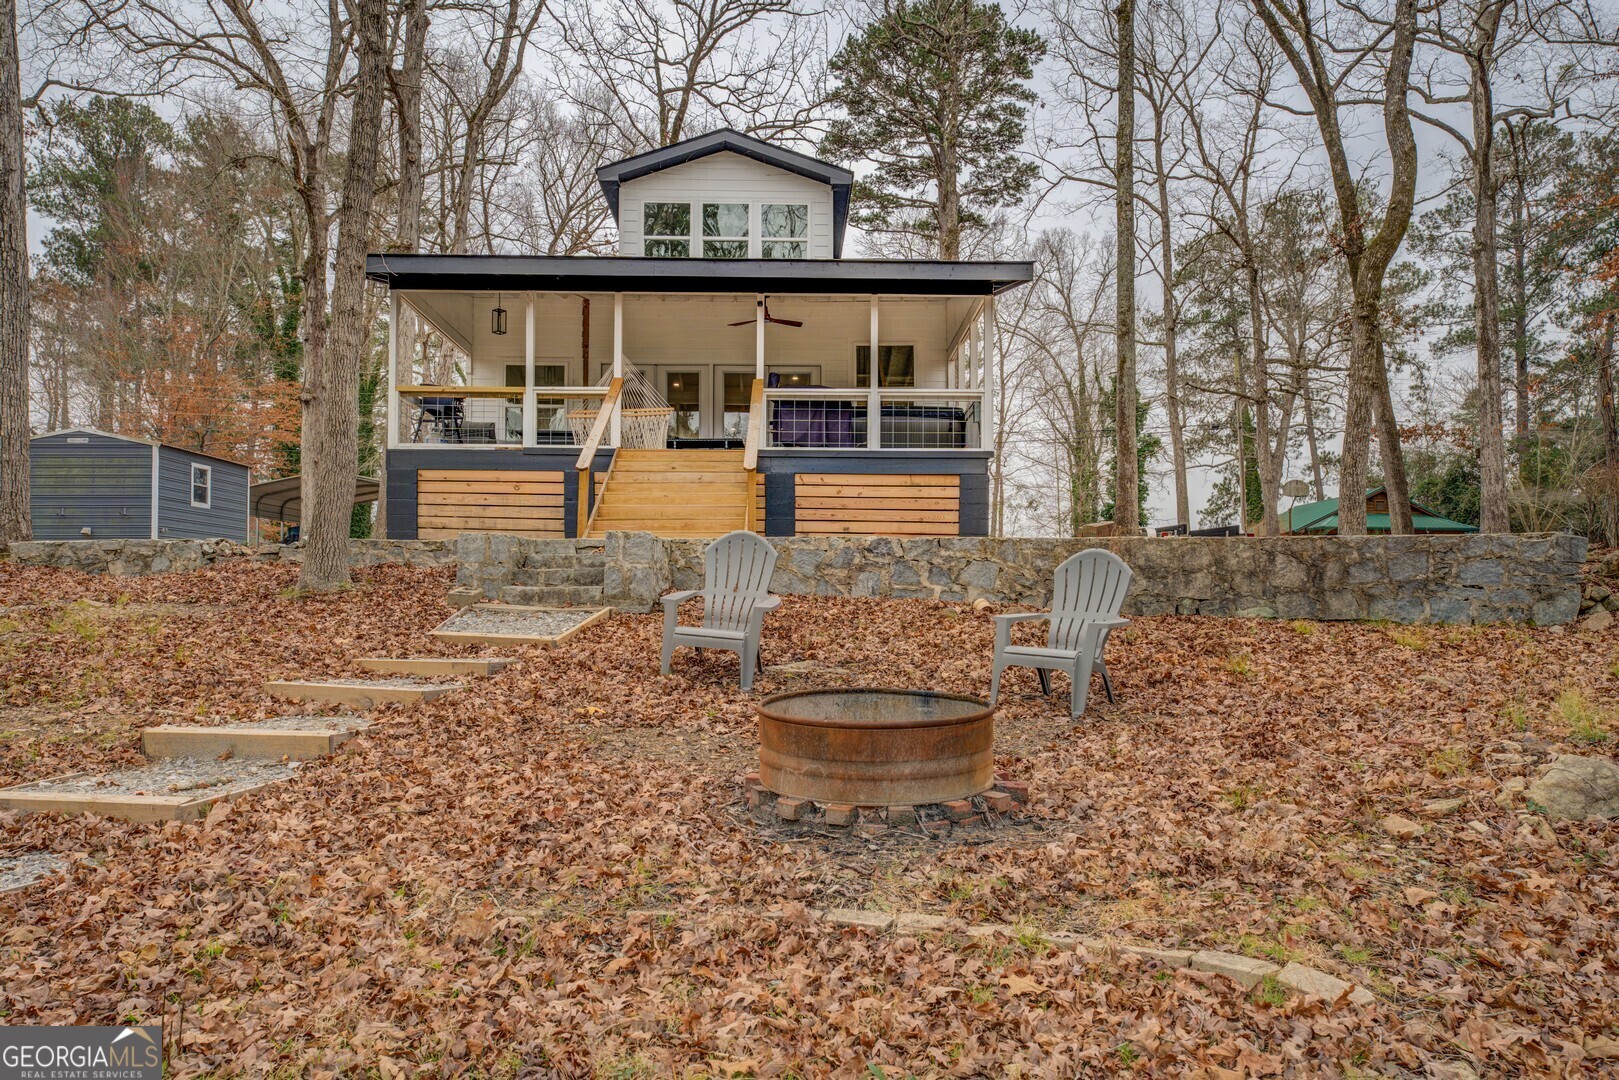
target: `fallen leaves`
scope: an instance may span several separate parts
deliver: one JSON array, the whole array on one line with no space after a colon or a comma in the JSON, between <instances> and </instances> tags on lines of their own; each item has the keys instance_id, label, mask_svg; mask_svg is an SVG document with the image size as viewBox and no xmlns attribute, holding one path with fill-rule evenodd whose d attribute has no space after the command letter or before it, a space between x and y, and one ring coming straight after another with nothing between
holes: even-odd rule
<instances>
[{"instance_id":1,"label":"fallen leaves","mask_svg":"<svg viewBox=\"0 0 1619 1080\"><path fill-rule=\"evenodd\" d=\"M522 663L426 706L378 709L380 725L290 783L214 809L202 823L166 826L0 814L0 850L75 853L61 882L0 898L0 1007L10 1024L184 1017L176 1073L356 1071L651 1075L988 1074L1255 1073L1418 1072L1468 1054L1480 1074L1570 1072L1613 1058L1619 1023L1619 896L1612 826L1570 825L1520 843L1514 804L1496 805L1490 750L1529 715L1538 737L1561 744L1550 702L1571 685L1598 699L1619 692L1605 638L1507 628L1433 630L1425 650L1401 649L1380 628L1175 618L1139 619L1109 647L1119 706L1101 700L1074 726L1061 680L1049 701L1026 672L1011 675L997 733L998 767L1031 784L1030 823L973 845L788 836L758 828L736 811L740 775L755 762L754 701L736 691L734 656L682 654L671 677L657 675L658 617L619 617L554 650L512 649ZM295 568L230 564L197 574L132 580L0 567L16 628L0 636L0 731L0 772L13 781L138 761L138 728L167 720L207 723L285 713L257 691L273 675L358 676L356 656L423 653L449 581L442 572L378 567L338 597L281 599ZM766 628L766 664L814 663L819 680L985 692L993 630L988 615L925 603L790 598ZM1365 1011L1247 994L1220 978L1043 945L1038 931L1085 933L1309 963L1375 990L1384 1003ZM802 917L805 906L924 911L1014 927L990 939L837 930ZM1466 795L1469 801L1398 843L1377 828L1382 818ZM786 673L761 678L764 693L802 684Z\"/></svg>"}]
</instances>

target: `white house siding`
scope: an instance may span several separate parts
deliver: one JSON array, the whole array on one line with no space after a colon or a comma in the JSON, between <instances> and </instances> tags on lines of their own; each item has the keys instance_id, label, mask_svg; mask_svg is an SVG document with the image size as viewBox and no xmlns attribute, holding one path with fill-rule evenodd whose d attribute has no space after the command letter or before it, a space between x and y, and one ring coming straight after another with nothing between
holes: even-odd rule
<instances>
[{"instance_id":1,"label":"white house siding","mask_svg":"<svg viewBox=\"0 0 1619 1080\"><path fill-rule=\"evenodd\" d=\"M648 202L685 202L693 205L694 254L700 254L701 202L750 203L750 254L757 258L760 253L759 205L765 203L806 203L810 209L808 258L832 259L832 195L830 186L731 152L721 152L622 183L619 195L620 255L640 257L643 253L643 205Z\"/></svg>"}]
</instances>

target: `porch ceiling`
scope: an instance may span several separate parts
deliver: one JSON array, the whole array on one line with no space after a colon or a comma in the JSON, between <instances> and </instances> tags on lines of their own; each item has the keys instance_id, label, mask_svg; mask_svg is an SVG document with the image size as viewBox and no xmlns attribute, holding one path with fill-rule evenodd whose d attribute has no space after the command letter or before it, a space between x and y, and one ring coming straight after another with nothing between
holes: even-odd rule
<instances>
[{"instance_id":1,"label":"porch ceiling","mask_svg":"<svg viewBox=\"0 0 1619 1080\"><path fill-rule=\"evenodd\" d=\"M1032 262L958 262L890 260L736 260L633 258L576 256L517 256L372 254L367 257L367 276L394 289L411 290L674 293L860 294L886 296L991 296L1033 280Z\"/></svg>"}]
</instances>

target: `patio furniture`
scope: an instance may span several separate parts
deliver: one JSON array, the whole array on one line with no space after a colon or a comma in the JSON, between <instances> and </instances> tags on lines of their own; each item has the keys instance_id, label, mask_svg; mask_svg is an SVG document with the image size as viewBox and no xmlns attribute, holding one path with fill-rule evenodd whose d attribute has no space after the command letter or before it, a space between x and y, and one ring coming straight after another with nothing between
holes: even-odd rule
<instances>
[{"instance_id":1,"label":"patio furniture","mask_svg":"<svg viewBox=\"0 0 1619 1080\"><path fill-rule=\"evenodd\" d=\"M1110 552L1092 549L1076 553L1056 569L1050 612L997 615L991 701L997 701L1002 672L1011 665L1036 668L1044 694L1050 695L1050 670L1067 671L1072 677L1071 714L1076 719L1084 713L1092 670L1100 672L1109 702L1115 700L1103 655L1110 632L1129 623L1118 615L1133 575L1125 562ZM1011 645L1011 633L1014 623L1044 619L1050 623L1045 647Z\"/></svg>"},{"instance_id":2,"label":"patio furniture","mask_svg":"<svg viewBox=\"0 0 1619 1080\"><path fill-rule=\"evenodd\" d=\"M463 399L458 397L438 396L420 398L418 411L412 438L412 442L421 442L424 427L441 443L460 443L464 441L465 412Z\"/></svg>"},{"instance_id":3,"label":"patio furniture","mask_svg":"<svg viewBox=\"0 0 1619 1080\"><path fill-rule=\"evenodd\" d=\"M669 674L675 647L714 648L737 652L741 661L740 688L745 691L751 690L755 670L762 671L760 640L764 615L780 606L780 598L767 592L778 554L772 545L757 534L740 530L726 534L709 545L705 552L705 581L702 589L675 592L662 597L664 624L660 674ZM702 626L679 626L679 609L686 601L700 597L703 602Z\"/></svg>"}]
</instances>

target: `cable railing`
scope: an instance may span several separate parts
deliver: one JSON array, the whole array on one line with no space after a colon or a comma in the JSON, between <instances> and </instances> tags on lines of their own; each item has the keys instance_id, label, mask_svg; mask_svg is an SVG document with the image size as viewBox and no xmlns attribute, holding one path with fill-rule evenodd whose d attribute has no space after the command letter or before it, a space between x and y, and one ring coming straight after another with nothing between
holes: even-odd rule
<instances>
[{"instance_id":1,"label":"cable railing","mask_svg":"<svg viewBox=\"0 0 1619 1080\"><path fill-rule=\"evenodd\" d=\"M981 390L918 388L881 388L875 394L865 389L780 388L764 390L764 446L771 448L913 450L977 450L985 447L984 394Z\"/></svg>"},{"instance_id":2,"label":"cable railing","mask_svg":"<svg viewBox=\"0 0 1619 1080\"><path fill-rule=\"evenodd\" d=\"M435 446L498 447L547 446L568 447L580 445L590 424L580 425L580 416L594 416L607 392L607 387L535 387L530 402L533 417L532 436L525 436L524 388L445 385L400 387L397 392L405 422L399 434L399 446Z\"/></svg>"}]
</instances>

